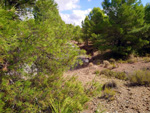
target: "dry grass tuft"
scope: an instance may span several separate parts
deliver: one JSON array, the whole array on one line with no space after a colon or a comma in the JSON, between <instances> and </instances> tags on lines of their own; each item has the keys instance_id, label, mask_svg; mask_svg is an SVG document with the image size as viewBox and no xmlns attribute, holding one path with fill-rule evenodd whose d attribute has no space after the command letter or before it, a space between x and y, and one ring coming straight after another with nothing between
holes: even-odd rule
<instances>
[{"instance_id":1,"label":"dry grass tuft","mask_svg":"<svg viewBox=\"0 0 150 113\"><path fill-rule=\"evenodd\" d=\"M132 58L134 59L128 59L127 62L131 64L138 62L137 58Z\"/></svg>"},{"instance_id":2,"label":"dry grass tuft","mask_svg":"<svg viewBox=\"0 0 150 113\"><path fill-rule=\"evenodd\" d=\"M131 84L134 85L143 85L150 86L150 71L140 70L137 71L130 75L129 76L128 78Z\"/></svg>"},{"instance_id":3,"label":"dry grass tuft","mask_svg":"<svg viewBox=\"0 0 150 113\"><path fill-rule=\"evenodd\" d=\"M110 62L106 60L103 61L104 68L108 68L110 66Z\"/></svg>"},{"instance_id":4,"label":"dry grass tuft","mask_svg":"<svg viewBox=\"0 0 150 113\"><path fill-rule=\"evenodd\" d=\"M112 63L115 63L116 61L116 60L112 58L108 60Z\"/></svg>"},{"instance_id":5,"label":"dry grass tuft","mask_svg":"<svg viewBox=\"0 0 150 113\"><path fill-rule=\"evenodd\" d=\"M145 57L144 56L143 61L146 63L150 62L150 57Z\"/></svg>"}]
</instances>

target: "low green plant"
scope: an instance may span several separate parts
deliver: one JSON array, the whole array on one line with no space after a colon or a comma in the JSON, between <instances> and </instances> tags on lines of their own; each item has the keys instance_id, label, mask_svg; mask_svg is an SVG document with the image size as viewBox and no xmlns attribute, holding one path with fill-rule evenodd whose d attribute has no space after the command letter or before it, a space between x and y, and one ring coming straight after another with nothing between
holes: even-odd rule
<instances>
[{"instance_id":1,"label":"low green plant","mask_svg":"<svg viewBox=\"0 0 150 113\"><path fill-rule=\"evenodd\" d=\"M115 72L108 69L104 69L106 70L102 70L100 74L104 74L106 76L110 77L114 77L118 79L125 80L127 80L128 79L125 73L123 72Z\"/></svg>"},{"instance_id":2,"label":"low green plant","mask_svg":"<svg viewBox=\"0 0 150 113\"><path fill-rule=\"evenodd\" d=\"M138 62L137 61L137 59L135 58L131 59L128 59L127 62L131 64Z\"/></svg>"},{"instance_id":3,"label":"low green plant","mask_svg":"<svg viewBox=\"0 0 150 113\"><path fill-rule=\"evenodd\" d=\"M114 72L115 74L115 78L117 78L123 80L127 80L128 79L125 73L123 72Z\"/></svg>"},{"instance_id":4,"label":"low green plant","mask_svg":"<svg viewBox=\"0 0 150 113\"><path fill-rule=\"evenodd\" d=\"M144 56L143 61L146 63L150 62L150 57L145 57Z\"/></svg>"},{"instance_id":5,"label":"low green plant","mask_svg":"<svg viewBox=\"0 0 150 113\"><path fill-rule=\"evenodd\" d=\"M117 83L114 81L110 81L108 82L107 82L103 85L102 90L105 90L106 88L111 89L113 88L117 88Z\"/></svg>"},{"instance_id":6,"label":"low green plant","mask_svg":"<svg viewBox=\"0 0 150 113\"><path fill-rule=\"evenodd\" d=\"M131 59L123 60L121 59L116 62L123 64L121 63L128 63L132 64L137 62L138 61L137 58L129 58Z\"/></svg>"},{"instance_id":7,"label":"low green plant","mask_svg":"<svg viewBox=\"0 0 150 113\"><path fill-rule=\"evenodd\" d=\"M0 86L0 112L18 112L16 113L25 112L44 112L65 113L71 113L79 111L82 111L84 108L84 104L91 99L92 96L97 94L98 93L94 94L94 92L96 88L96 84L92 84L93 89L85 89L81 83L77 81L75 77L68 79L70 80L65 80L62 78L57 79L57 83L56 80L52 81L53 80L49 77L41 76L40 77L36 77L32 79L28 80L23 80L17 81L12 84L8 78L3 78L1 83ZM92 91L93 95L91 96L89 95Z\"/></svg>"},{"instance_id":8,"label":"low green plant","mask_svg":"<svg viewBox=\"0 0 150 113\"><path fill-rule=\"evenodd\" d=\"M123 63L127 63L127 61L121 59L120 58L117 62L122 64Z\"/></svg>"},{"instance_id":9,"label":"low green plant","mask_svg":"<svg viewBox=\"0 0 150 113\"><path fill-rule=\"evenodd\" d=\"M111 69L114 69L118 67L118 64L114 63L110 64L112 65Z\"/></svg>"},{"instance_id":10,"label":"low green plant","mask_svg":"<svg viewBox=\"0 0 150 113\"><path fill-rule=\"evenodd\" d=\"M109 61L105 60L104 59L103 64L104 68L107 68L111 65Z\"/></svg>"},{"instance_id":11,"label":"low green plant","mask_svg":"<svg viewBox=\"0 0 150 113\"><path fill-rule=\"evenodd\" d=\"M93 80L90 82L89 82L85 85L86 89L87 94L86 92L86 94L90 96L88 97L93 97L100 96L101 95L102 85L94 79L96 79L96 75Z\"/></svg>"},{"instance_id":12,"label":"low green plant","mask_svg":"<svg viewBox=\"0 0 150 113\"><path fill-rule=\"evenodd\" d=\"M104 97L103 95L104 98L109 100L110 101L114 100L115 98L114 97L116 93L113 89L107 88L106 88L103 93Z\"/></svg>"},{"instance_id":13,"label":"low green plant","mask_svg":"<svg viewBox=\"0 0 150 113\"><path fill-rule=\"evenodd\" d=\"M145 85L150 86L150 71L143 70L140 70L136 71L132 74L128 76L130 77L128 77L131 84L136 85Z\"/></svg>"},{"instance_id":14,"label":"low green plant","mask_svg":"<svg viewBox=\"0 0 150 113\"><path fill-rule=\"evenodd\" d=\"M112 63L115 63L116 61L116 60L112 58L108 60Z\"/></svg>"},{"instance_id":15,"label":"low green plant","mask_svg":"<svg viewBox=\"0 0 150 113\"><path fill-rule=\"evenodd\" d=\"M101 63L102 62L98 61L97 60L96 65L100 65Z\"/></svg>"},{"instance_id":16,"label":"low green plant","mask_svg":"<svg viewBox=\"0 0 150 113\"><path fill-rule=\"evenodd\" d=\"M103 74L109 77L111 77L113 74L113 72L108 69L105 69L101 71L100 74Z\"/></svg>"},{"instance_id":17,"label":"low green plant","mask_svg":"<svg viewBox=\"0 0 150 113\"><path fill-rule=\"evenodd\" d=\"M99 72L101 71L97 70L93 73L96 74L97 76L101 73Z\"/></svg>"},{"instance_id":18,"label":"low green plant","mask_svg":"<svg viewBox=\"0 0 150 113\"><path fill-rule=\"evenodd\" d=\"M84 104L90 100L90 98L86 93L86 89L82 86L81 82L76 81L76 77L75 79L74 77L70 79L65 82L63 86L53 92L56 92L52 95L54 96L53 99L52 105L55 106L52 108L55 108L54 113L70 113L74 112L81 111L84 109Z\"/></svg>"}]
</instances>

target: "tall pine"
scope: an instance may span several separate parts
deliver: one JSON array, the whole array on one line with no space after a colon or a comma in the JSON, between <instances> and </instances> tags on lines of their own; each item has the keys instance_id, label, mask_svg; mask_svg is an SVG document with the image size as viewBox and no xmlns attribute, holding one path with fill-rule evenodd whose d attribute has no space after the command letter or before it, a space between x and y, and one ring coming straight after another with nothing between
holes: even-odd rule
<instances>
[{"instance_id":1,"label":"tall pine","mask_svg":"<svg viewBox=\"0 0 150 113\"><path fill-rule=\"evenodd\" d=\"M144 8L140 1L136 0L104 0L103 4L102 2L103 9L105 13L109 18L110 25L108 28L106 37L104 37L107 42L109 48L118 53L123 55L127 55L130 54L140 48L144 45L148 43L147 42L137 35L133 34L130 33L130 31L136 28L138 28L143 27L144 23Z\"/></svg>"}]
</instances>

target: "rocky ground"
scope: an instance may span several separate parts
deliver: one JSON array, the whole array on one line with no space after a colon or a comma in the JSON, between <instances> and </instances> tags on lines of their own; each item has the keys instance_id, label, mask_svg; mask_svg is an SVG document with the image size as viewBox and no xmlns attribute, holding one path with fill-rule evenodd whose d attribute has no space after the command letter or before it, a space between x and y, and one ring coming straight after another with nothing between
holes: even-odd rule
<instances>
[{"instance_id":1,"label":"rocky ground","mask_svg":"<svg viewBox=\"0 0 150 113\"><path fill-rule=\"evenodd\" d=\"M97 76L96 77L95 71L101 71L105 69L102 65L95 65L91 63L86 67L82 68L70 71L69 70L66 74L65 72L65 76L77 76L79 81L81 81L84 85L88 82L93 80L94 79L102 84L113 80L117 84L117 88L114 89L115 91L116 92L113 100L111 100L100 97L95 98L94 100L88 103L87 103L89 107L88 109L82 112L83 113L95 113L96 109L97 111L97 113L102 113L99 111L104 111L104 113L150 113L150 87L140 86L130 86L128 85L128 81L121 80L114 78L109 78L103 75ZM136 62L131 64L127 63L118 64L118 67L111 70L114 71L124 72L131 73L135 71L135 70L144 69L149 69L150 67L150 62L148 63L146 63L140 60Z\"/></svg>"}]
</instances>

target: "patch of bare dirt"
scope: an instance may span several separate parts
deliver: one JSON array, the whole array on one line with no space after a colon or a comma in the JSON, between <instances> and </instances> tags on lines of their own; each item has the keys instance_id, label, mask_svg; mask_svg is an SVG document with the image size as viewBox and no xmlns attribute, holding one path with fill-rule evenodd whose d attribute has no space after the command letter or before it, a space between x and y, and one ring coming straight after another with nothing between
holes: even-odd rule
<instances>
[{"instance_id":1,"label":"patch of bare dirt","mask_svg":"<svg viewBox=\"0 0 150 113\"><path fill-rule=\"evenodd\" d=\"M125 83L125 81L115 80L118 85L118 89L117 87L116 92L115 99L112 101L111 101L101 98L97 98L97 103L99 103L105 107L103 109L106 111L104 112L108 112L112 113L112 112L116 113L116 112L120 113L124 112L122 113L149 113L150 111L150 88L148 87L143 87L145 86L139 87L140 86L134 87L129 87L124 85Z\"/></svg>"},{"instance_id":2,"label":"patch of bare dirt","mask_svg":"<svg viewBox=\"0 0 150 113\"><path fill-rule=\"evenodd\" d=\"M92 101L88 103L87 103L89 107L88 109L82 112L83 113L94 113L98 108L100 111L104 111L104 113L108 112L111 113L150 113L150 87L146 87L142 86L131 87L124 84L127 84L127 81L125 81L113 78L108 78L105 76L96 76L96 74L94 72L98 70L100 71L106 69L99 65L91 65L84 68L76 70L70 71L69 71L63 75L66 76L74 76L78 77L78 80L82 82L84 85L88 82L92 81L95 77L95 80L101 82L99 83L103 84L109 81L115 81L117 85L117 89L115 89L116 93L114 98L115 98L114 100L110 101L106 99L98 97L96 98ZM140 61L132 64L119 64L119 67L112 70L122 72L131 73L137 70L145 68L144 69L150 68L150 63L145 63Z\"/></svg>"}]
</instances>

